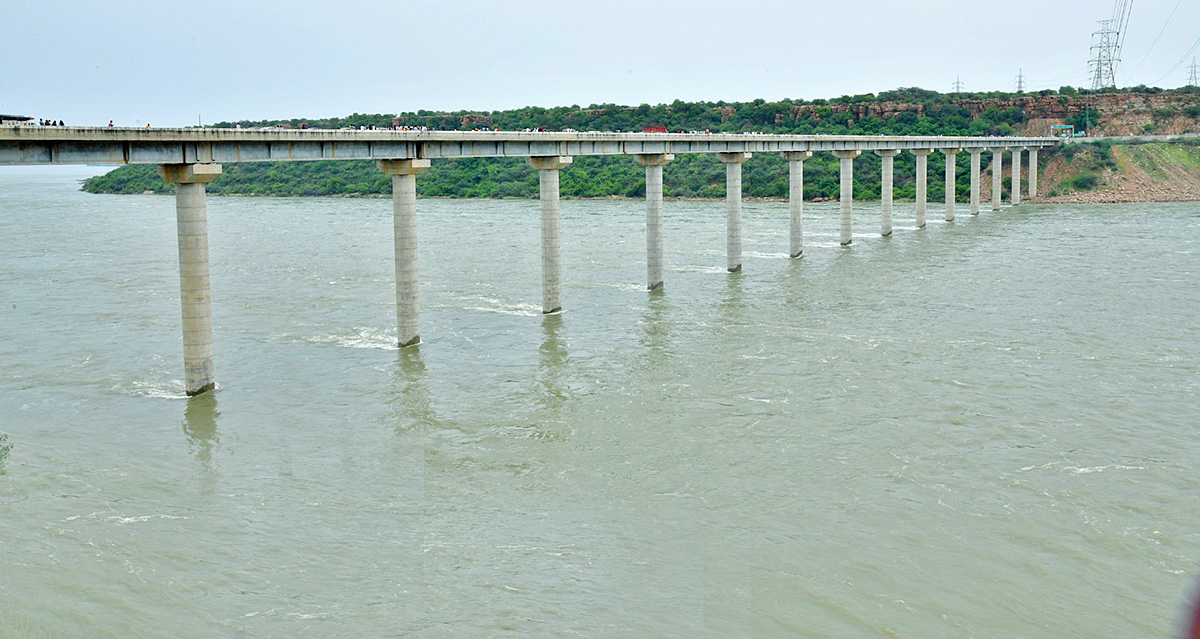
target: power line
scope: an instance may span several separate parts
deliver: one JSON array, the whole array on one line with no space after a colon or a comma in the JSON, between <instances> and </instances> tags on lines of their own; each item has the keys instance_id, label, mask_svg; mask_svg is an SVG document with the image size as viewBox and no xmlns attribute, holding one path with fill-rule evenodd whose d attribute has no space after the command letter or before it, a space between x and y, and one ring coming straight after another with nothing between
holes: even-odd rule
<instances>
[{"instance_id":1,"label":"power line","mask_svg":"<svg viewBox=\"0 0 1200 639\"><path fill-rule=\"evenodd\" d=\"M1049 78L1043 78L1039 79L1039 83L1052 83L1067 80L1072 80L1081 79L1087 76L1090 72L1089 68L1085 66L1078 69L1071 73L1061 76Z\"/></svg>"},{"instance_id":2,"label":"power line","mask_svg":"<svg viewBox=\"0 0 1200 639\"><path fill-rule=\"evenodd\" d=\"M1152 43L1146 53L1130 75L1131 78L1135 76L1140 68L1154 48L1163 33L1172 20L1183 1L1184 0L1178 0L1178 1L1174 8Z\"/></svg>"},{"instance_id":3,"label":"power line","mask_svg":"<svg viewBox=\"0 0 1200 639\"><path fill-rule=\"evenodd\" d=\"M1198 82L1197 73L1197 63L1195 58L1193 58L1193 62L1190 68L1190 73L1189 77L1188 86L1200 86L1200 82Z\"/></svg>"},{"instance_id":4,"label":"power line","mask_svg":"<svg viewBox=\"0 0 1200 639\"><path fill-rule=\"evenodd\" d=\"M1119 0L1114 8L1114 18L1119 36L1117 47L1117 54L1123 48L1124 42L1128 32L1128 20L1133 2L1133 0ZM1118 58L1117 62L1121 61Z\"/></svg>"},{"instance_id":5,"label":"power line","mask_svg":"<svg viewBox=\"0 0 1200 639\"><path fill-rule=\"evenodd\" d=\"M1016 80L1016 93L1023 93L1025 89L1025 77L1023 74L1023 69L1019 69L1019 71Z\"/></svg>"},{"instance_id":6,"label":"power line","mask_svg":"<svg viewBox=\"0 0 1200 639\"><path fill-rule=\"evenodd\" d=\"M961 81L959 76L956 76L956 79L954 83L954 93L957 94L961 92L963 85Z\"/></svg>"},{"instance_id":7,"label":"power line","mask_svg":"<svg viewBox=\"0 0 1200 639\"><path fill-rule=\"evenodd\" d=\"M1170 70L1150 84L1153 85L1157 84L1162 80L1176 71L1183 62L1196 51L1199 46L1200 48L1200 39L1198 39L1187 51L1176 64L1172 66Z\"/></svg>"},{"instance_id":8,"label":"power line","mask_svg":"<svg viewBox=\"0 0 1200 639\"><path fill-rule=\"evenodd\" d=\"M1092 57L1089 61L1089 66L1092 72L1092 89L1097 90L1103 88L1116 86L1115 69L1120 61L1120 53L1127 31L1128 19L1133 0L1116 0L1111 19L1099 21L1100 29L1093 33L1093 43L1090 49Z\"/></svg>"}]
</instances>

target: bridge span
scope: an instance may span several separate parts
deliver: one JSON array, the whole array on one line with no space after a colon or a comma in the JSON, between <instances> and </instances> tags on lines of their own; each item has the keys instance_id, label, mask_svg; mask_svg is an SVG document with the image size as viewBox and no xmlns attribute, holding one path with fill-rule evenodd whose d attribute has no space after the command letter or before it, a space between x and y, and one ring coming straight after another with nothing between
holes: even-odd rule
<instances>
[{"instance_id":1,"label":"bridge span","mask_svg":"<svg viewBox=\"0 0 1200 639\"><path fill-rule=\"evenodd\" d=\"M893 158L904 150L916 155L916 226L923 229L926 223L927 156L936 150L947 155L945 220L955 220L956 154L970 153L970 215L979 214L981 155L986 151L993 153L992 211L1000 210L1002 154L1012 154L1011 205L1021 203L1021 156L1029 153L1028 196L1037 195L1038 150L1060 143L1056 137L842 136L769 134L341 130L166 129L0 126L0 166L67 164L155 164L164 180L175 184L180 268L186 394L195 395L215 388L205 185L221 175L222 163L266 161L376 160L380 170L392 177L398 342L401 348L420 343L415 177L436 159L472 157L523 157L540 175L543 313L561 311L561 253L559 237L559 172L578 155L632 155L646 170L647 290L664 287L662 167L680 153L713 153L726 165L727 270L732 273L742 270L742 164L756 153L779 152L789 160L790 254L795 259L803 254L803 162L817 152L830 152L840 159L840 244L850 246L852 235L853 161L868 150L881 158L881 236L892 234Z\"/></svg>"}]
</instances>

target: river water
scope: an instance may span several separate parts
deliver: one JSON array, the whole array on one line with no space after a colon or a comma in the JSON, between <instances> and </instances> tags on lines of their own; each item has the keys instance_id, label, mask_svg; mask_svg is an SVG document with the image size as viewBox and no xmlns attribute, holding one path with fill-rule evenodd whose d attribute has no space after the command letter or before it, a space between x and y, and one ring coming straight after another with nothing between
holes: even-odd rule
<instances>
[{"instance_id":1,"label":"river water","mask_svg":"<svg viewBox=\"0 0 1200 639\"><path fill-rule=\"evenodd\" d=\"M1177 634L1200 567L1198 388L1200 381L1200 204L1028 205L945 224L934 204L927 230L912 227L912 203L899 203L895 236L878 237L878 203L856 206L854 246L839 249L837 203L806 206L806 257L787 259L787 203L745 203L745 272L726 275L723 202L666 203L666 293L645 293L644 207L637 201L563 201L564 314L540 316L538 202L420 200L422 346L396 350L390 200L208 198L218 392L184 398L173 197L84 195L77 180L99 168L2 168L0 177L0 448L0 637L1169 637Z\"/></svg>"}]
</instances>

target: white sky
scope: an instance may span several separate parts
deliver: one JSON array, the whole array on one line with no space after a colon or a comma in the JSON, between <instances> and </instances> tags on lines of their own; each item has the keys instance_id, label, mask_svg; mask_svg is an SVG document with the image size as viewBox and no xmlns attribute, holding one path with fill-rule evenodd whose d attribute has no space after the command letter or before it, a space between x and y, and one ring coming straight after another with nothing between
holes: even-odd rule
<instances>
[{"instance_id":1,"label":"white sky","mask_svg":"<svg viewBox=\"0 0 1200 639\"><path fill-rule=\"evenodd\" d=\"M16 0L0 12L0 112L63 120L72 126L101 124L175 126L223 120L330 116L419 110L496 110L528 106L658 103L685 100L812 99L914 86L948 92L959 75L966 90L1013 90L1018 69L1023 69L1028 89L1091 86L1086 66L1096 20L1111 17L1114 0L720 0L587 0L289 1L229 0L153 1ZM1200 38L1200 3L1196 0L1135 0L1117 78L1118 85L1185 85L1192 56L1167 73Z\"/></svg>"}]
</instances>

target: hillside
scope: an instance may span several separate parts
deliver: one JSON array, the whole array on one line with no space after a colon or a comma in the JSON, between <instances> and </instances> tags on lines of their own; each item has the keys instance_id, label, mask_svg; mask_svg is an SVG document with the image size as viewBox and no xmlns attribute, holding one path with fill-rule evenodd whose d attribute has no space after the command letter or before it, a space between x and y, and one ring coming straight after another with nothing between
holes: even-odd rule
<instances>
[{"instance_id":1,"label":"hillside","mask_svg":"<svg viewBox=\"0 0 1200 639\"><path fill-rule=\"evenodd\" d=\"M1152 201L1200 201L1200 139L1189 139L1169 143L1093 144L1069 144L1050 154L1041 171L1039 189L1045 194L1039 201L1096 203Z\"/></svg>"},{"instance_id":2,"label":"hillside","mask_svg":"<svg viewBox=\"0 0 1200 639\"><path fill-rule=\"evenodd\" d=\"M515 129L636 130L657 124L671 130L753 131L801 134L989 135L1049 135L1051 124L1071 124L1098 134L1200 132L1200 90L1193 87L1172 91L1142 88L1121 93L1092 93L1066 88L1026 95L996 93L951 95L918 89L907 89L827 100L727 103L677 101L664 105L527 108L493 112L358 114L342 118L223 122L216 127L271 126L322 128L399 126L451 130L483 128ZM384 196L390 194L391 181L368 162L232 163L209 188L210 193L224 195L289 196ZM425 197L537 197L537 175L518 158L441 160L417 179L418 194ZM562 197L641 197L644 171L628 157L580 157L562 173ZM704 155L682 155L664 169L664 191L668 198L719 198L724 196L724 169L714 157ZM173 187L159 179L151 166L127 166L85 182L84 190L99 193L167 193ZM745 165L744 194L751 198L786 198L788 165L776 154L760 154ZM818 154L806 164L806 199L837 198L838 189L837 162L826 154ZM855 163L855 198L878 199L879 163L866 159ZM913 197L914 156L902 154L896 158L896 198ZM968 155L960 153L956 196L964 201L969 195ZM936 153L929 158L929 175L941 175L945 157ZM942 180L930 179L929 196L933 200L945 198ZM986 171L991 154L983 154ZM1067 173L1075 164L1065 163Z\"/></svg>"}]
</instances>

